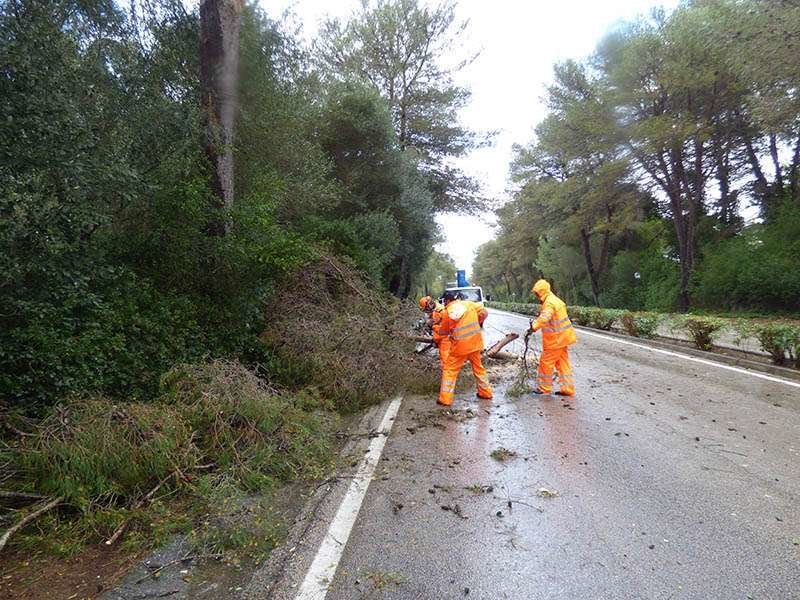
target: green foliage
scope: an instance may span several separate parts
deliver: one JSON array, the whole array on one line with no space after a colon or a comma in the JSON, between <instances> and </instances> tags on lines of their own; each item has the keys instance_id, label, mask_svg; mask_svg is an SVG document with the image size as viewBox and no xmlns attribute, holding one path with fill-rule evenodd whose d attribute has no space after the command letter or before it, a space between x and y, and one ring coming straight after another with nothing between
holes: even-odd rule
<instances>
[{"instance_id":1,"label":"green foliage","mask_svg":"<svg viewBox=\"0 0 800 600\"><path fill-rule=\"evenodd\" d=\"M677 326L685 330L690 336L696 347L702 350L711 350L713 334L725 327L726 323L724 320L717 318L692 315L685 315L678 318L676 322Z\"/></svg>"},{"instance_id":2,"label":"green foliage","mask_svg":"<svg viewBox=\"0 0 800 600\"><path fill-rule=\"evenodd\" d=\"M611 309L607 309L592 307L586 308L586 316L589 326L603 330L610 330L622 311Z\"/></svg>"},{"instance_id":3,"label":"green foliage","mask_svg":"<svg viewBox=\"0 0 800 600\"><path fill-rule=\"evenodd\" d=\"M40 526L51 533L51 549L60 553L76 551L83 542L100 542L122 523L132 518L138 527L158 529L170 523L184 531L196 524L206 533L195 541L218 548L236 547L244 539L251 540L240 521L230 516L253 509L252 502L235 507L230 502L243 502L246 493L275 491L281 483L319 477L331 467L332 429L337 421L314 392L290 393L268 387L255 373L234 362L215 361L210 363L178 366L164 376L162 396L148 404L134 401L116 402L103 397L75 398L51 408L43 420L35 424L21 424L27 433L3 448L0 457L6 466L4 488L61 497L74 518L45 520ZM144 512L137 509L136 503L160 483L159 492ZM38 538L32 533L30 540L20 536L20 545L35 543ZM176 493L166 506L157 497ZM181 517L175 514L186 510L186 505L195 506Z\"/></svg>"},{"instance_id":4,"label":"green foliage","mask_svg":"<svg viewBox=\"0 0 800 600\"><path fill-rule=\"evenodd\" d=\"M442 293L448 283L454 280L455 275L457 268L452 258L447 255L434 250L429 255L424 270L414 279L414 292L413 297L416 299L425 295L431 295L435 297ZM480 281L476 274L474 278Z\"/></svg>"},{"instance_id":5,"label":"green foliage","mask_svg":"<svg viewBox=\"0 0 800 600\"><path fill-rule=\"evenodd\" d=\"M655 313L625 311L619 316L618 321L627 334L634 337L651 338L655 336L656 330L663 319L663 316Z\"/></svg>"},{"instance_id":6,"label":"green foliage","mask_svg":"<svg viewBox=\"0 0 800 600\"><path fill-rule=\"evenodd\" d=\"M762 349L770 354L773 362L778 365L794 366L800 369L800 325L781 322L744 321L740 323L740 333L746 336L752 334L759 342Z\"/></svg>"},{"instance_id":7,"label":"green foliage","mask_svg":"<svg viewBox=\"0 0 800 600\"><path fill-rule=\"evenodd\" d=\"M800 308L800 270L797 265L800 254L800 207L787 201L776 210L776 219L766 224L759 224L748 227L738 236L708 246L704 253L704 259L695 278L695 297L703 307L719 307L727 309L740 309L796 311Z\"/></svg>"},{"instance_id":8,"label":"green foliage","mask_svg":"<svg viewBox=\"0 0 800 600\"><path fill-rule=\"evenodd\" d=\"M538 125L533 143L516 147L511 172L516 187L510 202L497 211L498 237L478 251L473 269L489 293L498 298L521 298L526 285L542 272L571 303L654 311L688 310L690 306L711 309L795 311L798 305L798 209L800 198L800 134L797 127L799 111L794 53L786 41L798 33L797 2L714 0L682 3L672 11L659 10L611 30L588 60L557 63L546 97L548 113ZM760 209L763 222L745 227L741 208L749 204Z\"/></svg>"},{"instance_id":9,"label":"green foliage","mask_svg":"<svg viewBox=\"0 0 800 600\"><path fill-rule=\"evenodd\" d=\"M235 203L226 216L228 232L226 236L208 236L208 225L219 216L211 201L199 118L198 19L172 0L159 0L133 13L64 1L41 3L11 0L0 7L0 45L6 76L0 79L2 122L7 126L0 140L0 377L0 396L34 413L77 391L119 398L149 398L156 392L158 379L171 365L208 356L237 357L249 363L273 362L259 338L271 317L263 309L283 280L311 260L311 247L326 247L347 256L370 275L376 287L390 286L397 295L407 294L412 278L423 269L435 238L434 205L427 172L410 152L402 152L387 102L377 92L358 83L322 84L296 40L254 6L245 8L242 18L239 111L236 140Z\"/></svg>"},{"instance_id":10,"label":"green foliage","mask_svg":"<svg viewBox=\"0 0 800 600\"><path fill-rule=\"evenodd\" d=\"M576 306L570 306L568 310L571 321L576 325L589 327L592 326L592 311L590 307Z\"/></svg>"},{"instance_id":11,"label":"green foliage","mask_svg":"<svg viewBox=\"0 0 800 600\"><path fill-rule=\"evenodd\" d=\"M453 66L453 60L440 60L445 54L450 58L467 23L456 23L453 2L446 2L430 7L424 6L417 0L382 0L373 4L365 2L345 24L334 18L325 22L315 43L315 53L328 78L337 81L359 81L381 95L388 104L400 148L412 150L419 159L426 189L433 193L437 210L475 213L483 207L477 182L449 163L452 158L462 156L483 142L476 134L458 124L458 112L468 101L470 94L468 90L453 83L453 75L467 64L468 59Z\"/></svg>"}]
</instances>

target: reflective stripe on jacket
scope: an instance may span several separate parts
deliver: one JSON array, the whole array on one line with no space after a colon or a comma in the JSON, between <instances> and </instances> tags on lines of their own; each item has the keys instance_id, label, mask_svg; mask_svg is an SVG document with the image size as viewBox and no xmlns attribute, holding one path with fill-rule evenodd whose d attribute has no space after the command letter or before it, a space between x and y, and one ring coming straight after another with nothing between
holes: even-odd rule
<instances>
[{"instance_id":1,"label":"reflective stripe on jacket","mask_svg":"<svg viewBox=\"0 0 800 600\"><path fill-rule=\"evenodd\" d=\"M574 344L577 340L576 334L568 315L566 305L561 299L551 292L543 299L541 311L533 326L533 331L542 330L542 348L560 348Z\"/></svg>"},{"instance_id":2,"label":"reflective stripe on jacket","mask_svg":"<svg viewBox=\"0 0 800 600\"><path fill-rule=\"evenodd\" d=\"M484 344L481 326L489 312L470 301L458 300L450 303L445 309L439 330L439 335L448 336L451 342L450 354L454 356L462 356L484 350Z\"/></svg>"},{"instance_id":3,"label":"reflective stripe on jacket","mask_svg":"<svg viewBox=\"0 0 800 600\"><path fill-rule=\"evenodd\" d=\"M438 345L445 336L440 335L441 324L445 311L445 307L441 304L437 302L430 318L432 323L431 327L433 334L433 339Z\"/></svg>"}]
</instances>

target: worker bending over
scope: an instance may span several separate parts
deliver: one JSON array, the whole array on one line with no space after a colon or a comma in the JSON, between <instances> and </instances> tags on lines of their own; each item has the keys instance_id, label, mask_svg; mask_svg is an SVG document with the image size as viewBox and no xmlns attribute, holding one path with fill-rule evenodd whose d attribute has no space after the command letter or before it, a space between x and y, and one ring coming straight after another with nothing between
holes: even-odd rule
<instances>
[{"instance_id":1,"label":"worker bending over","mask_svg":"<svg viewBox=\"0 0 800 600\"><path fill-rule=\"evenodd\" d=\"M450 342L449 337L440 335L441 322L445 311L444 306L429 296L425 296L419 299L419 307L428 317L427 325L431 328L433 340L438 349L442 367L444 367L450 348Z\"/></svg>"},{"instance_id":2,"label":"worker bending over","mask_svg":"<svg viewBox=\"0 0 800 600\"><path fill-rule=\"evenodd\" d=\"M443 366L438 405L450 406L453 402L457 378L464 363L469 360L476 381L478 398L492 399L492 389L489 383L487 373L481 362L481 355L484 345L481 327L488 314L487 310L470 301L458 299L456 291L446 291L444 295L445 308L439 331L440 336L449 338L450 345L449 352Z\"/></svg>"},{"instance_id":3,"label":"worker bending over","mask_svg":"<svg viewBox=\"0 0 800 600\"><path fill-rule=\"evenodd\" d=\"M542 330L542 343L543 351L539 361L537 383L534 393L543 395L552 391L554 379L554 369L557 374L560 390L556 395L575 396L574 379L567 348L577 341L576 334L568 315L566 304L551 291L550 283L540 278L531 289L542 304L538 318L530 321L532 333Z\"/></svg>"}]
</instances>

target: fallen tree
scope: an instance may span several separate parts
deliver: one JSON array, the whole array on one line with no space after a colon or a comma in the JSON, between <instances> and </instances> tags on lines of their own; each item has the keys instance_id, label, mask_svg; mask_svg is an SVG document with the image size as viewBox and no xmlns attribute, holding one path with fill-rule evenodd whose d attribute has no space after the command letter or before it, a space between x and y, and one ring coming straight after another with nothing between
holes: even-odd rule
<instances>
[{"instance_id":1,"label":"fallen tree","mask_svg":"<svg viewBox=\"0 0 800 600\"><path fill-rule=\"evenodd\" d=\"M501 360L513 360L519 357L511 353L501 351L506 345L519 338L519 334L511 332L505 335L505 337L494 344L489 348L485 349L482 354L487 358L491 358ZM411 340L419 343L428 344L424 351L435 344L432 337L415 334L408 334L407 337Z\"/></svg>"}]
</instances>

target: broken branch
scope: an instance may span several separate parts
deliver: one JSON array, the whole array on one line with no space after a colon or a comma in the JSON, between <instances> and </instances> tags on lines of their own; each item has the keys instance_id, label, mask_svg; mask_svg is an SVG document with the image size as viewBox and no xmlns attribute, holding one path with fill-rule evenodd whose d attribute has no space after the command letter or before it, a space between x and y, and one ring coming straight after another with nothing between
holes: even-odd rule
<instances>
[{"instance_id":1,"label":"broken branch","mask_svg":"<svg viewBox=\"0 0 800 600\"><path fill-rule=\"evenodd\" d=\"M505 337L497 342L488 349L484 351L485 356L489 357L493 357L505 346L518 338L519 334L511 332L505 335Z\"/></svg>"},{"instance_id":2,"label":"broken branch","mask_svg":"<svg viewBox=\"0 0 800 600\"><path fill-rule=\"evenodd\" d=\"M42 495L33 493L18 492L14 491L0 490L0 498L20 499L41 500L47 497Z\"/></svg>"},{"instance_id":3,"label":"broken branch","mask_svg":"<svg viewBox=\"0 0 800 600\"><path fill-rule=\"evenodd\" d=\"M142 498L134 504L131 510L135 510L139 508L149 501L160 488L171 478L178 473L176 471L172 471L163 479L149 492ZM105 541L105 545L109 546L114 544L122 534L130 522L130 517L120 524L109 539Z\"/></svg>"},{"instance_id":4,"label":"broken branch","mask_svg":"<svg viewBox=\"0 0 800 600\"><path fill-rule=\"evenodd\" d=\"M2 550L12 535L21 529L30 522L59 505L63 501L63 497L60 496L51 500L38 509L30 513L24 517L17 523L7 530L0 539L0 552Z\"/></svg>"}]
</instances>

